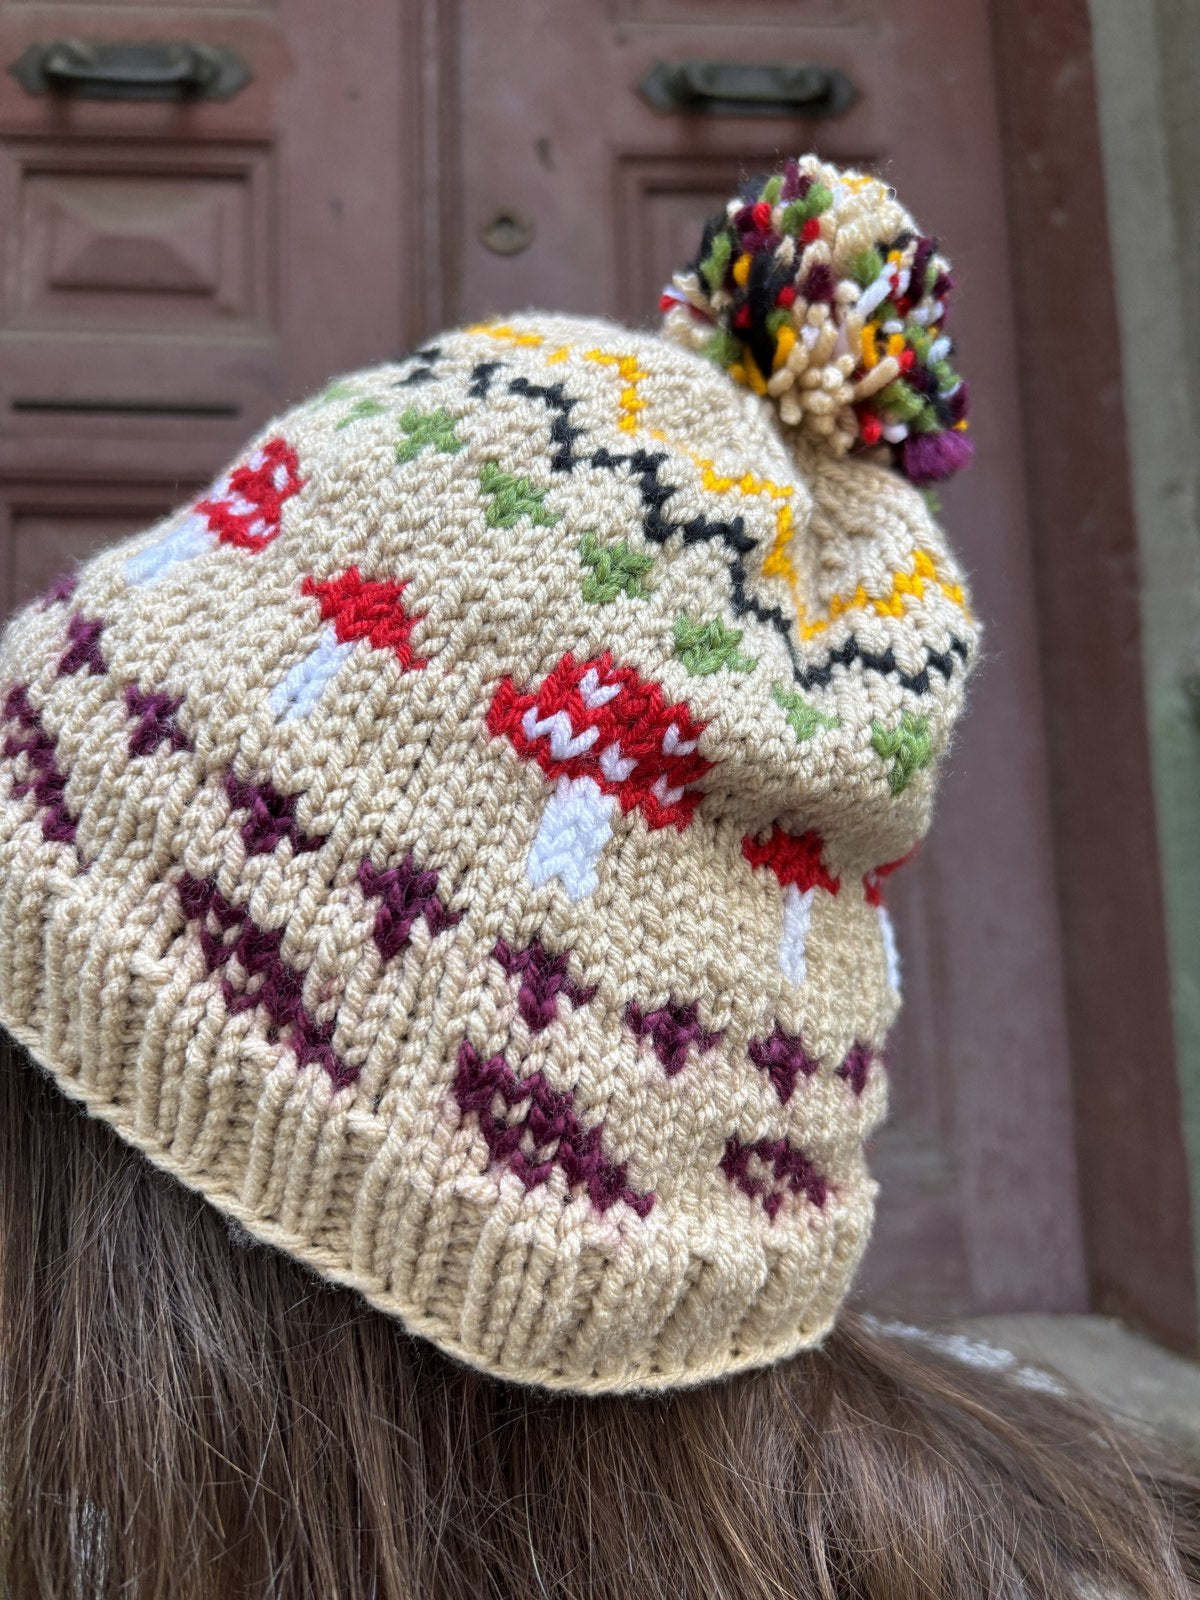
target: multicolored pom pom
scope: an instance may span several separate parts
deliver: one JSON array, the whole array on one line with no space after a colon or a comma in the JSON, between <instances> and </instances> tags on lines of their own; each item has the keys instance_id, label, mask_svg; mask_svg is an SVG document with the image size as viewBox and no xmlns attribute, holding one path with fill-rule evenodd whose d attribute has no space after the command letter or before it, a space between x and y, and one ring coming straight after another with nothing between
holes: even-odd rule
<instances>
[{"instance_id":1,"label":"multicolored pom pom","mask_svg":"<svg viewBox=\"0 0 1200 1600\"><path fill-rule=\"evenodd\" d=\"M822 441L838 455L857 449L887 449L895 466L920 487L949 478L971 460L967 386L949 364L954 348L945 328L953 282L948 263L883 182L873 176L834 167L811 155L789 161L783 171L748 184L707 227L696 262L663 291L664 332L723 365L736 381L774 400L783 423Z\"/></svg>"}]
</instances>

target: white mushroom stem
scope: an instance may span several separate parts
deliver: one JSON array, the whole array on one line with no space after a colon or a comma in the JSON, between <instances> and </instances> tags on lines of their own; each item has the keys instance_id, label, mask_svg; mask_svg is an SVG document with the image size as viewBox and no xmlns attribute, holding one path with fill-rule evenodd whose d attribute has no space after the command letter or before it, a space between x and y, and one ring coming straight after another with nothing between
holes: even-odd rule
<instances>
[{"instance_id":1,"label":"white mushroom stem","mask_svg":"<svg viewBox=\"0 0 1200 1600\"><path fill-rule=\"evenodd\" d=\"M207 515L193 511L155 543L128 558L125 565L126 581L134 586L155 582L177 565L206 553L216 544L216 539L210 530Z\"/></svg>"},{"instance_id":2,"label":"white mushroom stem","mask_svg":"<svg viewBox=\"0 0 1200 1600\"><path fill-rule=\"evenodd\" d=\"M351 641L338 641L336 629L328 624L322 631L317 647L308 655L295 663L271 694L269 704L277 720L288 720L309 715L327 686L355 647Z\"/></svg>"},{"instance_id":3,"label":"white mushroom stem","mask_svg":"<svg viewBox=\"0 0 1200 1600\"><path fill-rule=\"evenodd\" d=\"M881 904L876 908L882 940L885 962L886 980L889 988L899 994L901 990L901 966L893 922L885 906Z\"/></svg>"},{"instance_id":4,"label":"white mushroom stem","mask_svg":"<svg viewBox=\"0 0 1200 1600\"><path fill-rule=\"evenodd\" d=\"M807 975L805 950L810 924L815 887L802 892L795 884L787 884L783 890L783 930L779 952L780 967L786 979L791 983L798 986L804 983Z\"/></svg>"},{"instance_id":5,"label":"white mushroom stem","mask_svg":"<svg viewBox=\"0 0 1200 1600\"><path fill-rule=\"evenodd\" d=\"M528 858L527 871L530 883L537 886L558 877L572 900L579 900L593 893L597 885L597 867L602 850L612 836L611 819L616 803L614 796L605 793L593 779L586 777L571 779L560 777L548 801Z\"/></svg>"}]
</instances>

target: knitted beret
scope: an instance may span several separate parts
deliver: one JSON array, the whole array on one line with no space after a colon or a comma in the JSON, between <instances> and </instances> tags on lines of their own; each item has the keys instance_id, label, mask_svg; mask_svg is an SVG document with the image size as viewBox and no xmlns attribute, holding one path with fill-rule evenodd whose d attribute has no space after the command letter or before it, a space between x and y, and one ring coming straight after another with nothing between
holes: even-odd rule
<instances>
[{"instance_id":1,"label":"knitted beret","mask_svg":"<svg viewBox=\"0 0 1200 1600\"><path fill-rule=\"evenodd\" d=\"M899 1004L899 964L884 902L885 880L927 830L937 768L959 710L976 635L960 575L922 495L906 478L901 422L928 441L963 421L944 362L945 265L879 182L803 161L710 228L700 266L668 291L665 334L537 313L449 332L408 358L348 377L268 427L194 505L88 563L11 621L0 647L0 1020L74 1099L244 1227L468 1362L504 1378L588 1392L678 1386L768 1362L818 1342L831 1325L869 1236L875 1196L862 1148L886 1107L885 1035Z\"/></svg>"}]
</instances>

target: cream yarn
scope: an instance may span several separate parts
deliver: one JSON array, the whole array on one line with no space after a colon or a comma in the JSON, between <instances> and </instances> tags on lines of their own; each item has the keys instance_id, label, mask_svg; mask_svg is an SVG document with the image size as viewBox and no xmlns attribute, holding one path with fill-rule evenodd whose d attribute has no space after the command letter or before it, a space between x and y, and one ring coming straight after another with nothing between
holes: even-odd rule
<instances>
[{"instance_id":1,"label":"cream yarn","mask_svg":"<svg viewBox=\"0 0 1200 1600\"><path fill-rule=\"evenodd\" d=\"M678 343L597 321L533 315L450 333L410 359L349 377L271 426L196 506L92 561L9 624L0 653L4 751L0 769L0 1019L73 1098L248 1229L472 1364L506 1378L583 1391L670 1387L758 1365L815 1343L831 1325L868 1238L875 1194L861 1148L885 1110L884 1038L900 996L883 880L927 829L938 761L960 706L975 633L957 569L919 493L885 467L786 446L767 405Z\"/></svg>"}]
</instances>

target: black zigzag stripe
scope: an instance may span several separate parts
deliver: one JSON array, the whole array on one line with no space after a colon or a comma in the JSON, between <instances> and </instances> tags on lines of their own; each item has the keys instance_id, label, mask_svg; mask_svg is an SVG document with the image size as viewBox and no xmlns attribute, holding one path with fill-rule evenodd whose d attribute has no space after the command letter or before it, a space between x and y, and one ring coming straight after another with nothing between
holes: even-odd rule
<instances>
[{"instance_id":1,"label":"black zigzag stripe","mask_svg":"<svg viewBox=\"0 0 1200 1600\"><path fill-rule=\"evenodd\" d=\"M468 396L478 399L487 399L492 382L496 373L505 363L501 360L477 361L472 370L471 381L468 388Z\"/></svg>"},{"instance_id":2,"label":"black zigzag stripe","mask_svg":"<svg viewBox=\"0 0 1200 1600\"><path fill-rule=\"evenodd\" d=\"M953 659L956 655L965 666L970 656L966 644L956 636L952 636L946 652L938 652L928 647L926 651L926 666L917 674L907 674L898 668L891 647L879 654L863 650L852 633L840 648L831 651L825 662L802 670L796 677L797 684L804 689L828 687L835 666L849 667L859 660L864 669L886 676L896 676L903 687L919 695L929 693L931 668L948 682L953 673Z\"/></svg>"},{"instance_id":3,"label":"black zigzag stripe","mask_svg":"<svg viewBox=\"0 0 1200 1600\"><path fill-rule=\"evenodd\" d=\"M423 366L416 367L403 378L396 381L392 386L397 387L412 386L429 381L434 377L434 368L442 353L440 346L429 346L418 350L405 359L424 362Z\"/></svg>"},{"instance_id":4,"label":"black zigzag stripe","mask_svg":"<svg viewBox=\"0 0 1200 1600\"><path fill-rule=\"evenodd\" d=\"M581 459L594 467L615 472L625 466L638 487L642 503L643 532L647 540L661 546L679 534L684 544L721 541L727 554L732 606L739 617L750 615L771 628L786 646L795 683L804 690L827 687L837 666L848 670L858 661L863 670L897 678L903 687L920 696L931 691L931 670L949 682L956 655L965 666L970 656L966 644L954 635L943 653L926 646L925 666L914 674L899 669L891 646L881 653L864 650L853 633L821 663L807 665L799 655L794 638L794 620L777 605L769 605L747 590L745 557L757 544L746 532L743 518L722 519L699 516L685 522L674 522L666 515L665 505L678 492L676 486L661 482L660 471L669 454L638 449L626 454L615 454L602 447L587 456L575 454L575 443L586 431L569 423L570 411L579 402L566 396L562 381L540 387L519 376L509 384L509 392L542 401L552 414L551 438L555 446L552 462L553 471L572 471Z\"/></svg>"},{"instance_id":5,"label":"black zigzag stripe","mask_svg":"<svg viewBox=\"0 0 1200 1600\"><path fill-rule=\"evenodd\" d=\"M550 436L555 448L551 461L553 472L572 471L578 458L574 454L574 442L583 436L585 430L570 424L570 412L579 401L567 398L561 381L545 386L534 385L522 376L511 380L508 392L543 401L553 415Z\"/></svg>"}]
</instances>

